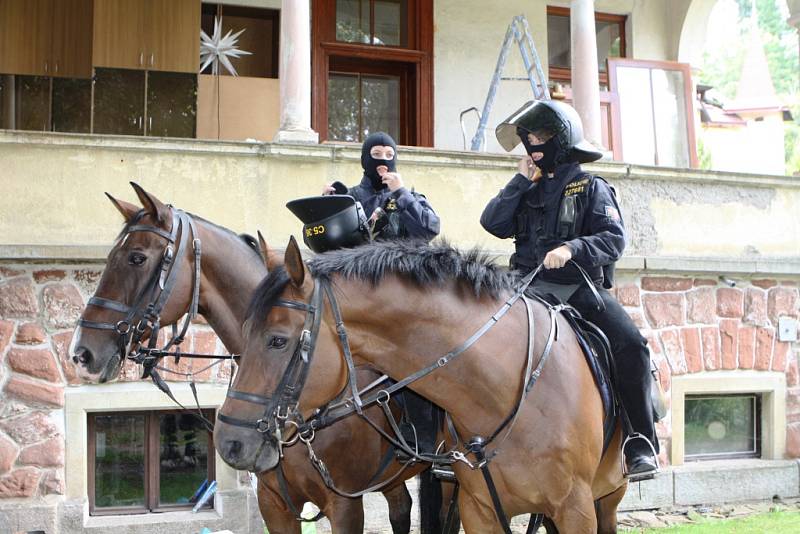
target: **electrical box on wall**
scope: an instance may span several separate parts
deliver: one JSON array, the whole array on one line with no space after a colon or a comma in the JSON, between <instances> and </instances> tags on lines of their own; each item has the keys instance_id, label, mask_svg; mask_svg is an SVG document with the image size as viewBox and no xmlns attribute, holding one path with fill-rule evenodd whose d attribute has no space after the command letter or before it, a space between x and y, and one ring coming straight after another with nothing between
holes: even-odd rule
<instances>
[{"instance_id":1,"label":"electrical box on wall","mask_svg":"<svg viewBox=\"0 0 800 534\"><path fill-rule=\"evenodd\" d=\"M779 317L778 332L778 340L782 342L796 342L798 339L798 324L796 319L791 317L784 317Z\"/></svg>"}]
</instances>

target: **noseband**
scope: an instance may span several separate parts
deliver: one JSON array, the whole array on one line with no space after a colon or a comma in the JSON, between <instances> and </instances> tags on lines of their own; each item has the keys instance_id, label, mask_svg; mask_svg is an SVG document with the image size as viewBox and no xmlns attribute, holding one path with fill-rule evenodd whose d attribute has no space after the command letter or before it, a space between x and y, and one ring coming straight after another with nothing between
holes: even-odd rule
<instances>
[{"instance_id":1,"label":"noseband","mask_svg":"<svg viewBox=\"0 0 800 534\"><path fill-rule=\"evenodd\" d=\"M126 229L122 239L135 232L148 232L153 233L166 240L160 263L151 275L147 283L131 305L102 297L92 296L86 306L92 306L123 314L123 318L116 322L106 322L92 321L82 318L78 319L78 325L85 328L111 331L117 334L118 353L121 363L126 357L129 346L134 347L139 344L145 333L149 330L149 349L155 349L161 324L161 313L175 286L179 270L176 261L176 257L180 251L186 249L190 232L193 237L192 244L195 262L192 299L186 319L179 334L175 326L172 337L162 352L182 342L191 321L197 314L199 299L199 278L201 247L193 219L185 212L172 208L172 228L169 232L152 225L137 224L145 212L141 211L130 226ZM145 366L145 373L143 377L147 377L152 367Z\"/></svg>"}]
</instances>

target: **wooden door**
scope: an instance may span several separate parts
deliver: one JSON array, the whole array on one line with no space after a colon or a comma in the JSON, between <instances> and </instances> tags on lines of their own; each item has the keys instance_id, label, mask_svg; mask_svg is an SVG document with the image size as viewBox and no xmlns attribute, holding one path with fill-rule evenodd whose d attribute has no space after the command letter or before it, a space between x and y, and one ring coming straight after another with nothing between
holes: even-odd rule
<instances>
[{"instance_id":1,"label":"wooden door","mask_svg":"<svg viewBox=\"0 0 800 534\"><path fill-rule=\"evenodd\" d=\"M201 10L201 0L149 0L147 13L148 47L146 57L148 70L195 73L199 70L200 20Z\"/></svg>"},{"instance_id":2,"label":"wooden door","mask_svg":"<svg viewBox=\"0 0 800 534\"><path fill-rule=\"evenodd\" d=\"M51 72L53 76L75 78L90 78L92 69L93 0L55 0L53 20L51 61L53 65Z\"/></svg>"},{"instance_id":3,"label":"wooden door","mask_svg":"<svg viewBox=\"0 0 800 534\"><path fill-rule=\"evenodd\" d=\"M145 30L145 17L149 7L149 0L94 0L93 43L93 66L98 67L141 69L145 69Z\"/></svg>"},{"instance_id":4,"label":"wooden door","mask_svg":"<svg viewBox=\"0 0 800 534\"><path fill-rule=\"evenodd\" d=\"M52 67L50 60L51 36L52 0L0 0L0 72L7 74L32 75L49 75Z\"/></svg>"}]
</instances>

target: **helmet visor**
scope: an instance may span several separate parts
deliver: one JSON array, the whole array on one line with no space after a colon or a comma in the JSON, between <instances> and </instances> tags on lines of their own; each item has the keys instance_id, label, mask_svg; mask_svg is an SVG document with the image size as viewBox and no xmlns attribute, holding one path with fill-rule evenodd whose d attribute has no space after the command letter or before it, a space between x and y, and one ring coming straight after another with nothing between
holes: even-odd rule
<instances>
[{"instance_id":1,"label":"helmet visor","mask_svg":"<svg viewBox=\"0 0 800 534\"><path fill-rule=\"evenodd\" d=\"M538 101L529 101L496 127L496 137L501 146L507 151L513 150L520 142L519 135L523 132L533 133L542 143L557 134L564 129L563 120L548 106Z\"/></svg>"}]
</instances>

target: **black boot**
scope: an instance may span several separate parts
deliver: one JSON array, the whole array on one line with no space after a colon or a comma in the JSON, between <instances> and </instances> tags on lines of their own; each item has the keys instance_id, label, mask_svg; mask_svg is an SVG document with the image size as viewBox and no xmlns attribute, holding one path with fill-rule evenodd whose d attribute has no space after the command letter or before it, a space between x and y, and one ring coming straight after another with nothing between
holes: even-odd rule
<instances>
[{"instance_id":1,"label":"black boot","mask_svg":"<svg viewBox=\"0 0 800 534\"><path fill-rule=\"evenodd\" d=\"M647 438L641 434L637 433L633 433L627 437L623 445L623 452L625 464L624 476L633 481L652 478L659 470L658 461L655 449Z\"/></svg>"}]
</instances>

